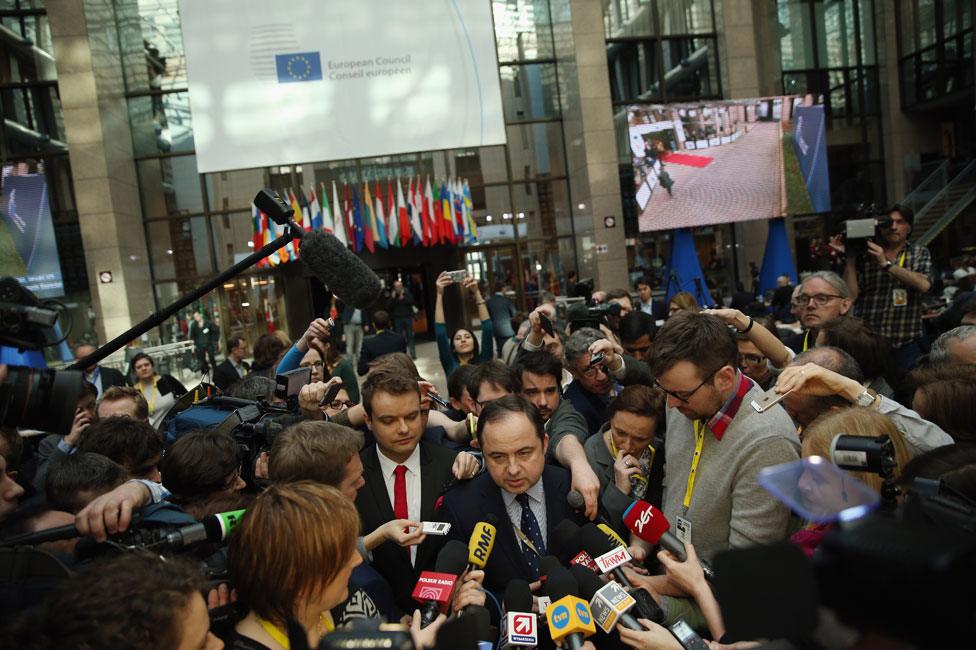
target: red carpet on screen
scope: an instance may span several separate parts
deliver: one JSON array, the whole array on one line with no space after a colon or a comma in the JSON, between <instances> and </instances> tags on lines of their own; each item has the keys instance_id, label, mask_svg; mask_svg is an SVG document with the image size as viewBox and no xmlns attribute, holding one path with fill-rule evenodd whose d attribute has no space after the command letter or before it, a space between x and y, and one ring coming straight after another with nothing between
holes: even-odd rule
<instances>
[{"instance_id":1,"label":"red carpet on screen","mask_svg":"<svg viewBox=\"0 0 976 650\"><path fill-rule=\"evenodd\" d=\"M666 163L675 164L699 168L707 167L714 159L708 156L696 155L681 153L669 153L662 156L662 161Z\"/></svg>"}]
</instances>

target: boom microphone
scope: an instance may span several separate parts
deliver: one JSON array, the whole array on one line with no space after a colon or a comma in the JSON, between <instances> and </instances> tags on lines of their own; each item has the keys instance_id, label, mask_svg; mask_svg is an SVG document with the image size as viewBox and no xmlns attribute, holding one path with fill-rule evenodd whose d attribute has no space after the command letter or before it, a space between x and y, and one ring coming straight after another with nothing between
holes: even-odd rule
<instances>
[{"instance_id":1,"label":"boom microphone","mask_svg":"<svg viewBox=\"0 0 976 650\"><path fill-rule=\"evenodd\" d=\"M411 596L421 605L421 627L427 627L436 619L439 613L446 613L454 592L458 577L464 572L467 562L467 549L463 543L457 540L451 540L443 547L438 555L435 566L435 571L422 571Z\"/></svg>"},{"instance_id":2,"label":"boom microphone","mask_svg":"<svg viewBox=\"0 0 976 650\"><path fill-rule=\"evenodd\" d=\"M360 258L355 255L333 235L322 231L306 232L301 241L301 259L306 269L317 278L345 304L361 309L368 309L378 298L382 289L381 283L378 277Z\"/></svg>"}]
</instances>

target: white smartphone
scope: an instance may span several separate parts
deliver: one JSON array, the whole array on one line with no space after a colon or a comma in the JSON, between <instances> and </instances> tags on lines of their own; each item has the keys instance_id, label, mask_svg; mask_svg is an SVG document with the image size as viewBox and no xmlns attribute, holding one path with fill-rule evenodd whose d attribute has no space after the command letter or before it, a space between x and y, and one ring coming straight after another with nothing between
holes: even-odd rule
<instances>
[{"instance_id":1,"label":"white smartphone","mask_svg":"<svg viewBox=\"0 0 976 650\"><path fill-rule=\"evenodd\" d=\"M463 269L459 270L447 271L448 275L452 281L452 282L460 284L464 281L467 272Z\"/></svg>"},{"instance_id":2,"label":"white smartphone","mask_svg":"<svg viewBox=\"0 0 976 650\"><path fill-rule=\"evenodd\" d=\"M425 534L443 536L448 534L451 528L451 524L444 522L432 522L424 521L421 522L422 532Z\"/></svg>"},{"instance_id":3,"label":"white smartphone","mask_svg":"<svg viewBox=\"0 0 976 650\"><path fill-rule=\"evenodd\" d=\"M763 413L777 404L787 395L792 391L781 394L775 393L775 388L772 388L765 392L757 399L751 401L751 405L754 410L759 413Z\"/></svg>"}]
</instances>

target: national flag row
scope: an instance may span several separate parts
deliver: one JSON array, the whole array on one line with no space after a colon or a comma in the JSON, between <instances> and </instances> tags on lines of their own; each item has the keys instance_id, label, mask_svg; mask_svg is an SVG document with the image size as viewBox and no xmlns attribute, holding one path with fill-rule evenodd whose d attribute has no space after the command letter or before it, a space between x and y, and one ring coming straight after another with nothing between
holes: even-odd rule
<instances>
[{"instance_id":1,"label":"national flag row","mask_svg":"<svg viewBox=\"0 0 976 650\"><path fill-rule=\"evenodd\" d=\"M304 188L286 190L281 197L293 208L295 221L307 231L322 230L332 233L355 252L370 251L395 247L470 244L477 242L477 229L474 218L470 188L466 179L447 179L432 186L429 176L423 184L419 178L410 178L405 185L400 178L386 180L383 188L379 180L363 183L362 187L343 184L341 191L333 180L330 191L323 182L309 188L307 194ZM275 239L280 229L262 212L252 205L253 247L257 250ZM298 259L299 240L295 240L257 265L267 267Z\"/></svg>"}]
</instances>

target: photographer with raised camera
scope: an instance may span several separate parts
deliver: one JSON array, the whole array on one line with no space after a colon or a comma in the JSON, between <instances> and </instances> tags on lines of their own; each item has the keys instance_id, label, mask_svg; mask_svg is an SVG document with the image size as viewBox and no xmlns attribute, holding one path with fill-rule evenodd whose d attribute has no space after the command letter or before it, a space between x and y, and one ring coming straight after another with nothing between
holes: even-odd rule
<instances>
[{"instance_id":1,"label":"photographer with raised camera","mask_svg":"<svg viewBox=\"0 0 976 650\"><path fill-rule=\"evenodd\" d=\"M865 252L847 255L844 278L855 301L855 312L880 335L886 337L894 348L895 376L901 376L911 368L922 351L921 342L923 336L922 309L922 296L931 289L932 260L928 249L908 242L913 226L914 213L907 206L895 205L890 211L888 219L879 220L877 241L867 241ZM848 248L836 237L830 242L833 247L843 252Z\"/></svg>"}]
</instances>

